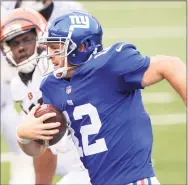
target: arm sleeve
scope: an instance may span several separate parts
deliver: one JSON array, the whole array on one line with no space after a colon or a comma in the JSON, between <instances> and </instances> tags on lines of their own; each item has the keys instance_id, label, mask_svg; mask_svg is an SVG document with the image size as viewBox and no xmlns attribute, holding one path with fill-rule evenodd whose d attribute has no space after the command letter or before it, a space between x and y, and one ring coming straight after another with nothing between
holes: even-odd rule
<instances>
[{"instance_id":1,"label":"arm sleeve","mask_svg":"<svg viewBox=\"0 0 188 185\"><path fill-rule=\"evenodd\" d=\"M42 96L43 104L52 104L55 102L53 102L49 92L49 89L51 89L51 87L49 87L48 80L48 76L44 78L43 78L40 85L40 91L42 92Z\"/></svg>"},{"instance_id":2,"label":"arm sleeve","mask_svg":"<svg viewBox=\"0 0 188 185\"><path fill-rule=\"evenodd\" d=\"M42 92L43 105L44 104L52 104L52 102L48 95L47 89L46 91L45 88Z\"/></svg>"},{"instance_id":3,"label":"arm sleeve","mask_svg":"<svg viewBox=\"0 0 188 185\"><path fill-rule=\"evenodd\" d=\"M110 63L110 70L124 82L124 88L127 90L141 89L143 88L141 84L142 79L145 72L148 69L150 61L150 58L146 56L141 55L134 45L125 43L119 43L121 44L117 45Z\"/></svg>"}]
</instances>

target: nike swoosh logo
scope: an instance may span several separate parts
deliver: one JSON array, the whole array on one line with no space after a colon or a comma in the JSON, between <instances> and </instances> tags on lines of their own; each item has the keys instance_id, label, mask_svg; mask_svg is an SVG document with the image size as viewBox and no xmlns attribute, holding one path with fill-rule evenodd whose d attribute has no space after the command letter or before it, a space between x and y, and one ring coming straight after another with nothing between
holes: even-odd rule
<instances>
[{"instance_id":1,"label":"nike swoosh logo","mask_svg":"<svg viewBox=\"0 0 188 185\"><path fill-rule=\"evenodd\" d=\"M121 48L126 44L124 43L120 45L119 48L116 49L117 52L119 52L123 49Z\"/></svg>"}]
</instances>

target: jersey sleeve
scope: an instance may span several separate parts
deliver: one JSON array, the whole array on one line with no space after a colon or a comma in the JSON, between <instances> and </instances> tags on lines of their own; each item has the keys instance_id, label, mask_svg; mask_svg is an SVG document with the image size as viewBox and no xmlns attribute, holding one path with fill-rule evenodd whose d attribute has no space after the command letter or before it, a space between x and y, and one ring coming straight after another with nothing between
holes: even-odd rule
<instances>
[{"instance_id":1,"label":"jersey sleeve","mask_svg":"<svg viewBox=\"0 0 188 185\"><path fill-rule=\"evenodd\" d=\"M43 79L42 83L41 81L40 89L42 93L43 104L52 104L52 102L48 92L48 91L47 87L46 89L44 85L45 81L44 83L45 79Z\"/></svg>"},{"instance_id":2,"label":"jersey sleeve","mask_svg":"<svg viewBox=\"0 0 188 185\"><path fill-rule=\"evenodd\" d=\"M48 95L48 93L45 89L42 93L43 104L52 104L52 103Z\"/></svg>"},{"instance_id":3,"label":"jersey sleeve","mask_svg":"<svg viewBox=\"0 0 188 185\"><path fill-rule=\"evenodd\" d=\"M144 56L138 51L134 45L127 43L118 43L114 49L115 50L113 55L110 60L109 68L108 70L112 71L112 73L121 79L124 83L124 87L126 90L143 89L142 85L141 84L142 79L145 72L148 68L150 63L150 57L146 56Z\"/></svg>"},{"instance_id":4,"label":"jersey sleeve","mask_svg":"<svg viewBox=\"0 0 188 185\"><path fill-rule=\"evenodd\" d=\"M43 78L40 85L40 89L42 93L42 96L43 104L53 104L52 98L51 98L49 90L51 87L49 87L48 80L49 76L48 76L44 78Z\"/></svg>"},{"instance_id":5,"label":"jersey sleeve","mask_svg":"<svg viewBox=\"0 0 188 185\"><path fill-rule=\"evenodd\" d=\"M63 80L58 80L53 76L55 75L51 74L50 75L43 79L40 85L40 89L42 93L43 103L46 104L51 104L53 105L60 110L63 110L62 104L60 100L59 102L59 98L63 99L61 100L63 101L64 96L61 96L61 92L65 93L64 92L65 90L64 86L62 87L61 88L61 84L62 86L61 81L63 84ZM63 92L62 90L63 88Z\"/></svg>"}]
</instances>

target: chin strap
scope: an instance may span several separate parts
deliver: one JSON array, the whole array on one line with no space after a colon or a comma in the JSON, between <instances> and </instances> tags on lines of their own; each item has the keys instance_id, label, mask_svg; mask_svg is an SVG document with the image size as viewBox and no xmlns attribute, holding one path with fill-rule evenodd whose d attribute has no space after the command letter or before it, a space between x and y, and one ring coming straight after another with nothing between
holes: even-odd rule
<instances>
[{"instance_id":1,"label":"chin strap","mask_svg":"<svg viewBox=\"0 0 188 185\"><path fill-rule=\"evenodd\" d=\"M54 74L55 78L59 79L64 78L67 76L67 73L69 69L74 68L72 67L68 67L68 60L66 55L66 57L62 56L64 57L60 56L60 66L62 66L63 65L63 61L62 59L64 58L64 67L59 67L56 71L55 69ZM70 27L69 31L68 36L65 41L64 47L62 51L62 53L65 52L67 56L67 51L68 51L69 44L74 28L72 27ZM60 44L60 51L61 49L61 42Z\"/></svg>"},{"instance_id":2,"label":"chin strap","mask_svg":"<svg viewBox=\"0 0 188 185\"><path fill-rule=\"evenodd\" d=\"M68 70L72 68L73 67L62 67L60 68L59 68L53 72L55 77L55 78L60 79L62 78L66 78Z\"/></svg>"}]
</instances>

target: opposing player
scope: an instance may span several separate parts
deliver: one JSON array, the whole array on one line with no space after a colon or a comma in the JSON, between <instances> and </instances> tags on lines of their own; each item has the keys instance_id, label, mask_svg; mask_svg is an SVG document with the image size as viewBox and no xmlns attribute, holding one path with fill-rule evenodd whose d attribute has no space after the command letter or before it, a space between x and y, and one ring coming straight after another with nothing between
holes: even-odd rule
<instances>
[{"instance_id":1,"label":"opposing player","mask_svg":"<svg viewBox=\"0 0 188 185\"><path fill-rule=\"evenodd\" d=\"M151 157L153 138L150 118L145 110L142 102L141 89L165 79L169 82L181 97L186 105L186 69L184 64L179 58L170 56L143 56L136 48L133 44L122 42L114 44L103 50L102 39L102 28L99 22L91 15L78 12L73 12L66 15L56 18L52 23L48 30L48 37L42 40L47 44L49 53L48 57L54 65L54 73L46 78L41 85L44 103L51 103L61 110L66 112L70 119L72 134L85 167L88 169L92 184L153 184L159 184L152 166ZM38 135L35 134L35 129L41 121L33 116L39 105L32 109L32 110L23 123L19 125L17 132L18 136L24 141L24 139L35 139L45 137L48 141L51 137L46 130L38 131ZM30 155L38 155L43 146L36 145L34 141L30 140L27 144L20 144L23 149Z\"/></svg>"},{"instance_id":2,"label":"opposing player","mask_svg":"<svg viewBox=\"0 0 188 185\"><path fill-rule=\"evenodd\" d=\"M15 111L15 108L13 102L11 98L11 90L10 85L11 81L13 78L17 73L15 69L10 67L7 63L6 59L3 56L1 52L1 56L1 109L1 133L3 138L6 143L11 157L9 160L10 169L9 178L9 184L34 184L35 182L35 175L33 167L33 162L32 158L23 153L22 151L17 144L15 130L16 132L16 126L20 123L21 119L20 115ZM15 2L13 1L5 3L1 1L0 3L1 13L1 18L2 18L9 14L13 8ZM3 156L1 156L2 162L3 160ZM25 169L23 172L23 168Z\"/></svg>"},{"instance_id":3,"label":"opposing player","mask_svg":"<svg viewBox=\"0 0 188 185\"><path fill-rule=\"evenodd\" d=\"M42 78L41 76L41 72L44 66L42 62L36 58L43 52L44 48L39 47L39 46L36 42L37 38L41 36L45 30L47 23L45 20L38 12L30 10L18 8L11 12L9 16L5 18L2 24L1 33L1 42L2 50L5 55L7 60L12 66L18 70L18 74L12 81L11 87L13 100L20 104L22 110L22 114L27 114L36 103L42 103L41 93L39 87ZM81 163L74 145L69 135L67 135L67 140L66 144L62 141L57 145L54 146L50 149L45 154L38 158L34 158L34 163L36 174L36 184L43 184L51 182L54 174L55 173L55 169L51 171L49 160L56 163L58 159L57 170L59 175L65 175L61 183L71 184L78 183L89 183L89 177L86 170ZM52 150L54 154L59 154L57 159L57 155L52 155ZM82 177L82 176L84 177L84 182ZM56 166L54 164L54 169ZM51 154L49 158L49 154ZM59 148L62 147L63 149Z\"/></svg>"}]
</instances>

